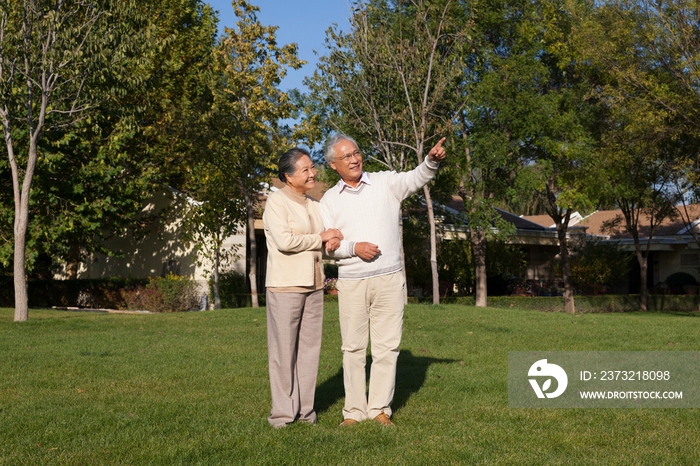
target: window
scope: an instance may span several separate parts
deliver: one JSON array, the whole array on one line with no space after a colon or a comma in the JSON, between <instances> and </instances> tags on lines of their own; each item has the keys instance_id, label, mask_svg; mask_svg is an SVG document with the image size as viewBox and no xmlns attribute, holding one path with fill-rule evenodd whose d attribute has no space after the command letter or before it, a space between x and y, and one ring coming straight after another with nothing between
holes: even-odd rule
<instances>
[{"instance_id":1,"label":"window","mask_svg":"<svg viewBox=\"0 0 700 466\"><path fill-rule=\"evenodd\" d=\"M180 275L181 269L181 265L179 261L173 260L169 260L163 263L162 272L161 276L164 277L171 273L175 275Z\"/></svg>"}]
</instances>

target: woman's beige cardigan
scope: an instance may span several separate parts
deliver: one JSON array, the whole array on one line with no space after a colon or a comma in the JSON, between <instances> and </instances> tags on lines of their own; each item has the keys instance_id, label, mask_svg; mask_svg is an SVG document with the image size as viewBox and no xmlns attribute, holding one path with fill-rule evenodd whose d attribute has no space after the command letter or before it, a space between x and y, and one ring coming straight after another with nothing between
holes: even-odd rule
<instances>
[{"instance_id":1,"label":"woman's beige cardigan","mask_svg":"<svg viewBox=\"0 0 700 466\"><path fill-rule=\"evenodd\" d=\"M266 287L271 288L305 287L322 288L323 278L321 265L322 257L322 240L320 235L324 230L318 203L315 199L295 193L288 186L268 195L263 216L263 221L268 251L266 278Z\"/></svg>"}]
</instances>

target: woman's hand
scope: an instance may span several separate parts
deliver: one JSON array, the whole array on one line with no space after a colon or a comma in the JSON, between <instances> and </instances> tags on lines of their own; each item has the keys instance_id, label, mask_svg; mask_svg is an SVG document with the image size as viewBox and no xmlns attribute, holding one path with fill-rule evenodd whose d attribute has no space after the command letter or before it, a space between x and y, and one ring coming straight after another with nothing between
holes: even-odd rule
<instances>
[{"instance_id":1,"label":"woman's hand","mask_svg":"<svg viewBox=\"0 0 700 466\"><path fill-rule=\"evenodd\" d=\"M336 239L338 240L338 242L343 239L343 235L342 234L339 230L335 229L329 229L321 233L321 238L324 243L327 243L329 240Z\"/></svg>"}]
</instances>

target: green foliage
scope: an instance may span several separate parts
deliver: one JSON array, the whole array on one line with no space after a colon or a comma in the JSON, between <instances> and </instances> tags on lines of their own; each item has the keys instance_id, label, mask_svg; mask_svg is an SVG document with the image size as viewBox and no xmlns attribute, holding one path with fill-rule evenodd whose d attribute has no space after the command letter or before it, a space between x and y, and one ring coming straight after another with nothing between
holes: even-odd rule
<instances>
[{"instance_id":1,"label":"green foliage","mask_svg":"<svg viewBox=\"0 0 700 466\"><path fill-rule=\"evenodd\" d=\"M119 1L83 2L100 14L88 42L88 50L63 68L66 77L75 75L75 83L81 82L80 100L75 101L76 108L85 107L79 118L70 126L62 115L62 106L71 103L64 91L75 90L70 85L62 87L62 93L51 93L51 111L39 144L37 168L32 185L27 250L27 263L30 270L38 257L45 254L58 264L68 262L74 266L92 252L117 253L106 249L104 240L123 231L136 237L149 225L149 219L135 220L148 197L165 182L175 182L187 165L182 163L186 152L190 115L196 112L201 99L202 75L210 55L216 31L216 20L211 9L199 0ZM11 219L13 204L8 164L0 162L0 218ZM0 243L0 261L7 264L12 260L11 221L1 221L0 236L9 241ZM26 160L29 134L16 124L12 136L21 163ZM25 81L14 85L15 93L23 96ZM45 9L52 2L33 2ZM74 18L64 23L77 27ZM72 34L73 29L65 27L63 33ZM68 48L60 45L61 54Z\"/></svg>"},{"instance_id":2,"label":"green foliage","mask_svg":"<svg viewBox=\"0 0 700 466\"><path fill-rule=\"evenodd\" d=\"M520 191L529 188L548 205L547 210L557 213L569 210L590 210L597 200L598 191L593 188L597 174L594 156L596 107L587 100L586 95L590 88L578 70L567 39L573 24L564 2L526 2L497 0L478 3L473 7L483 14L475 24L475 33L478 40L478 62L482 68L476 68L476 80L470 89L472 102L468 116L471 147L476 167L484 171L480 178L488 176L493 184L487 192L505 193L512 198L531 197L532 191ZM523 179L518 172L524 170Z\"/></svg>"},{"instance_id":3,"label":"green foliage","mask_svg":"<svg viewBox=\"0 0 700 466\"><path fill-rule=\"evenodd\" d=\"M263 26L257 18L258 7L243 0L234 0L231 5L238 20L234 28L226 28L211 53L206 86L210 100L191 123L195 129L192 135L194 157L189 160L189 171L180 188L197 201L190 209L183 225L183 234L186 241L197 246L203 254L224 270L235 257L237 251L224 248L224 240L242 229L251 229L257 201L255 194L261 192L275 170L275 157L289 145L287 134L290 130L280 122L292 116L294 106L288 95L278 88L288 67L296 69L304 64L297 56L296 44L277 45L276 26Z\"/></svg>"},{"instance_id":4,"label":"green foliage","mask_svg":"<svg viewBox=\"0 0 700 466\"><path fill-rule=\"evenodd\" d=\"M431 276L429 259L426 239L428 228L427 221L414 213L403 220L403 245L407 282L409 289L415 289L426 290L430 288Z\"/></svg>"},{"instance_id":5,"label":"green foliage","mask_svg":"<svg viewBox=\"0 0 700 466\"><path fill-rule=\"evenodd\" d=\"M219 281L218 285L221 303L222 308L242 308L250 305L250 295L249 290L246 284L246 278L243 274L233 271L219 273ZM214 296L214 285L213 278L210 278L208 283L209 285L209 297Z\"/></svg>"},{"instance_id":6,"label":"green foliage","mask_svg":"<svg viewBox=\"0 0 700 466\"><path fill-rule=\"evenodd\" d=\"M325 263L323 269L324 267L324 274L326 278L338 278L338 266L334 263Z\"/></svg>"},{"instance_id":7,"label":"green foliage","mask_svg":"<svg viewBox=\"0 0 700 466\"><path fill-rule=\"evenodd\" d=\"M150 277L147 286L123 291L122 295L128 309L141 310L147 310L153 312L184 312L198 309L199 303L199 285L189 277L170 274L164 277Z\"/></svg>"},{"instance_id":8,"label":"green foliage","mask_svg":"<svg viewBox=\"0 0 700 466\"><path fill-rule=\"evenodd\" d=\"M665 281L669 288L677 292L682 291L685 286L691 286L699 284L696 279L693 275L687 273L681 272L677 272L668 276Z\"/></svg>"},{"instance_id":9,"label":"green foliage","mask_svg":"<svg viewBox=\"0 0 700 466\"><path fill-rule=\"evenodd\" d=\"M471 294L474 286L474 270L471 245L469 241L456 239L458 240L443 241L439 244L438 253L438 259L440 266L440 275L441 279L447 282L455 284L460 291Z\"/></svg>"},{"instance_id":10,"label":"green foliage","mask_svg":"<svg viewBox=\"0 0 700 466\"><path fill-rule=\"evenodd\" d=\"M474 274L474 268L471 243L465 239L442 240L438 246L438 264L442 286L441 293L452 294L452 286L456 284L459 294L473 294L475 281ZM423 217L416 215L410 215L404 222L404 248L407 278L412 287L426 291L430 289L431 278L425 238L428 225ZM525 270L527 264L525 255L520 247L506 244L495 239L487 242L486 251L487 278L493 279L494 285L514 276L520 276Z\"/></svg>"},{"instance_id":11,"label":"green foliage","mask_svg":"<svg viewBox=\"0 0 700 466\"><path fill-rule=\"evenodd\" d=\"M700 124L698 118L700 71L697 65L700 52L700 38L697 33L697 3L693 0L634 1L628 0L609 0L597 4L595 9L584 3L576 4L578 26L574 31L578 50L591 66L599 81L595 91L615 118L626 118L628 123L619 130L637 139L653 141L655 146L663 146L671 141L682 142L684 164L698 151ZM606 130L615 129L609 125Z\"/></svg>"},{"instance_id":12,"label":"green foliage","mask_svg":"<svg viewBox=\"0 0 700 466\"><path fill-rule=\"evenodd\" d=\"M631 262L634 258L630 252L622 250L618 244L590 240L585 242L574 245L572 249L571 266L571 272L573 284L585 293L590 293L598 290L603 286L611 286L620 285L628 276L631 269Z\"/></svg>"},{"instance_id":13,"label":"green foliage","mask_svg":"<svg viewBox=\"0 0 700 466\"><path fill-rule=\"evenodd\" d=\"M107 279L79 279L71 280L29 279L28 284L29 304L34 308L48 308L55 306L83 307L109 309L124 309L125 303L122 295L124 290L132 289L138 287L143 287L148 283L148 279L138 279L118 277L111 277ZM14 306L14 297L12 291L12 280L0 278L0 306Z\"/></svg>"}]
</instances>

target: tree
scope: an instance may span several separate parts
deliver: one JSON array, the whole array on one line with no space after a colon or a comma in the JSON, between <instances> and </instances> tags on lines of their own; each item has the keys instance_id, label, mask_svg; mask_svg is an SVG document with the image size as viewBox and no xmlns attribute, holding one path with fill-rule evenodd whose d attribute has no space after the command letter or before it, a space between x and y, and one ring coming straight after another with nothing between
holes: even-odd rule
<instances>
[{"instance_id":1,"label":"tree","mask_svg":"<svg viewBox=\"0 0 700 466\"><path fill-rule=\"evenodd\" d=\"M279 85L286 72L286 67L298 68L305 63L297 59L295 44L278 47L275 35L277 27L261 25L256 16L258 8L242 0L233 0L232 5L238 20L234 29L226 28L214 51L214 65L209 83L212 100L209 108L203 115L199 138L203 149L199 154L185 189L194 198L204 203L203 213L192 217L188 227L215 238L238 231L242 223L246 228L250 250L247 256L253 308L258 306L257 274L256 269L257 251L254 226L254 218L257 207L257 193L261 192L274 168L274 155L289 142L286 127L280 126L280 120L290 117L294 108L287 94L279 90ZM218 269L214 268L214 290L218 289ZM220 242L211 249L217 256L220 251Z\"/></svg>"},{"instance_id":2,"label":"tree","mask_svg":"<svg viewBox=\"0 0 700 466\"><path fill-rule=\"evenodd\" d=\"M613 198L623 213L603 226L613 234L622 229L631 235L634 242L636 257L640 267L640 311L647 311L648 286L647 281L648 262L652 241L657 227L668 218L672 219L678 216L678 211L673 207L677 199L670 187L672 173L670 164L665 163L656 148L644 143L643 138L633 137L626 133L620 144L615 144L607 138L606 152L609 156L609 173ZM641 242L643 236L647 238L644 248Z\"/></svg>"},{"instance_id":3,"label":"tree","mask_svg":"<svg viewBox=\"0 0 700 466\"><path fill-rule=\"evenodd\" d=\"M463 200L468 219L475 285L475 303L477 307L486 307L488 294L487 243L491 241L501 241L515 231L513 225L504 221L494 207L505 203L508 198L532 198L530 192L517 192L518 179L523 173L520 169L519 151L520 145L518 140L510 137L506 114L512 94L503 92L505 80L498 69L509 53L518 53L518 15L509 15L510 10L500 1L471 2L471 47L463 57L463 83L461 87L466 104L456 117L456 132L460 136L455 145L458 153L465 153L458 160L459 194Z\"/></svg>"},{"instance_id":4,"label":"tree","mask_svg":"<svg viewBox=\"0 0 700 466\"><path fill-rule=\"evenodd\" d=\"M236 196L231 196L231 184L230 175L214 166L203 164L199 164L194 167L191 174L202 186L196 191L199 199L203 201L189 199L183 223L183 239L187 243L196 245L199 253L211 260L214 266L211 272L213 285L213 305L215 309L221 309L221 302L219 286L220 272L230 264L238 259L238 245L226 245L224 240L237 233L240 226L241 212L245 211L244 200Z\"/></svg>"},{"instance_id":5,"label":"tree","mask_svg":"<svg viewBox=\"0 0 700 466\"><path fill-rule=\"evenodd\" d=\"M568 226L571 215L575 210L592 208L596 199L595 126L595 107L585 99L588 88L567 38L572 27L572 19L563 2L526 2L508 0L490 8L480 7L478 13L497 12L509 26L498 25L487 36L490 49L483 57L487 62L474 95L478 97L471 114L474 147L488 156L492 153L503 158L506 171L514 153L518 158L517 178L513 178L513 187L526 188L542 199L546 211L552 218L556 226L565 292L565 311L572 314L575 310L569 260Z\"/></svg>"},{"instance_id":6,"label":"tree","mask_svg":"<svg viewBox=\"0 0 700 466\"><path fill-rule=\"evenodd\" d=\"M610 78L597 89L611 103L635 100L653 107L662 117L657 120L657 134L663 134L668 137L684 137L685 151L690 157L699 150L700 122L700 37L698 33L698 6L695 0L607 0L592 8L586 3L571 2L572 8L576 15L576 41L582 58L589 61L596 71Z\"/></svg>"},{"instance_id":7,"label":"tree","mask_svg":"<svg viewBox=\"0 0 700 466\"><path fill-rule=\"evenodd\" d=\"M60 33L45 55L47 59L64 58L64 68L53 70L58 83L50 96L46 122L38 140L36 167L31 182L25 252L26 271L31 272L37 262L53 268L47 271L49 278L57 264L67 264L68 277L76 276L81 261L91 252L119 254L108 249L105 240L114 235L127 234L136 238L150 226L150 219L140 217L143 202L163 183L176 181L185 164L180 163L188 150L187 123L200 105L204 59L210 56L216 30L214 12L198 0L151 0L147 2L53 2L27 2L29 6L58 9L53 14L62 16L64 23L58 22ZM90 34L84 34L83 55L61 57L62 47L76 45L81 39L72 29L83 10L92 13L101 12ZM23 148L30 146L28 133L14 119L13 148L26 156ZM4 218L11 201L12 186L0 182L0 212ZM76 102L86 104L82 112L72 109L72 116L62 111L63 99L74 91ZM18 265L11 260L13 243L0 244L0 263ZM10 174L9 164L0 163L0 172ZM27 83L17 81L15 85L18 90ZM39 95L34 84L34 96Z\"/></svg>"},{"instance_id":8,"label":"tree","mask_svg":"<svg viewBox=\"0 0 700 466\"><path fill-rule=\"evenodd\" d=\"M576 11L579 26L575 31L575 42L582 57L588 62L596 84L592 91L600 105L601 153L608 180L607 196L622 210L622 215L605 226L613 233L622 229L632 236L640 269L640 310L647 310L647 279L648 257L655 229L667 218L674 218L679 214L673 205L685 196L678 188L693 179L686 170L697 157L698 112L697 107L698 93L692 83L698 83L697 50L692 49L697 23L691 25L689 5L686 1L657 2L617 0L603 3L595 11L582 7ZM646 237L646 246L641 245L641 236Z\"/></svg>"},{"instance_id":9,"label":"tree","mask_svg":"<svg viewBox=\"0 0 700 466\"><path fill-rule=\"evenodd\" d=\"M422 0L374 0L356 3L351 21L351 31L346 34L330 29L327 36L328 56L320 59L318 69L307 82L313 98L321 100L319 107L326 109L325 122L329 128L344 132L356 138L361 146L372 147L369 156L388 169L402 171L421 163L427 150L449 131L460 106L461 51L466 46L469 27L463 2L456 0L443 0L430 2ZM430 260L433 288L433 303L439 303L439 283L437 257L437 236L430 186L423 189L430 227Z\"/></svg>"},{"instance_id":10,"label":"tree","mask_svg":"<svg viewBox=\"0 0 700 466\"><path fill-rule=\"evenodd\" d=\"M0 120L6 145L11 176L14 205L13 258L15 297L15 321L26 321L28 317L28 304L25 263L32 185L38 165L45 161L39 159L42 142L48 130L64 128L83 118L105 97L92 92L90 85L101 80L108 80L119 72L132 38L121 39L119 22L113 23L111 16L118 4L108 0L68 1L25 0L21 2L3 2L0 7ZM133 3L119 3L119 11L132 11Z\"/></svg>"}]
</instances>

